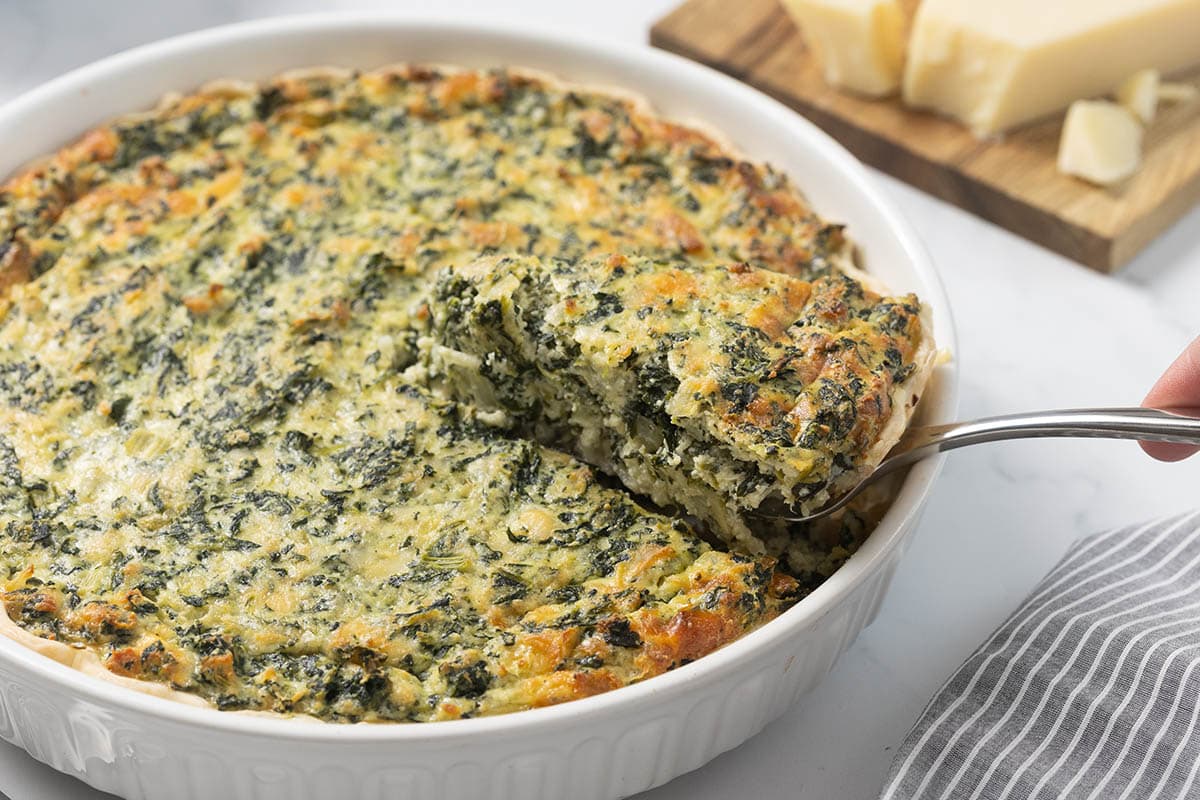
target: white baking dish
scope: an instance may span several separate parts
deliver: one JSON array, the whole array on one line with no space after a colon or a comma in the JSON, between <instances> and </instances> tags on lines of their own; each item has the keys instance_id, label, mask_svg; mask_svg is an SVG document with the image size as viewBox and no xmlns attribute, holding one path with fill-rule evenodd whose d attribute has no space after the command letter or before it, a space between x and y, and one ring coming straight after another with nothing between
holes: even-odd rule
<instances>
[{"instance_id":1,"label":"white baking dish","mask_svg":"<svg viewBox=\"0 0 1200 800\"><path fill-rule=\"evenodd\" d=\"M754 735L821 679L875 614L941 464L931 459L913 469L892 509L861 550L824 585L778 619L710 656L642 684L564 705L498 717L418 725L341 725L208 710L130 691L76 672L0 636L0 737L27 749L34 757L106 791L131 798L511 798L515 800L613 798L645 790L693 769ZM716 72L658 51L467 25L416 23L386 16L323 16L274 19L214 29L137 49L74 71L0 108L0 177L113 116L150 106L162 95L223 77L264 78L294 67L333 65L368 68L401 61L449 63L470 66L516 65L546 70L569 81L633 89L668 116L715 126L750 156L784 169L826 218L847 223L868 268L894 289L917 291L932 307L939 344L953 350L954 332L943 289L920 243L862 166L840 146L782 105ZM946 421L956 403L955 369L942 365L923 404L925 421Z\"/></svg>"}]
</instances>

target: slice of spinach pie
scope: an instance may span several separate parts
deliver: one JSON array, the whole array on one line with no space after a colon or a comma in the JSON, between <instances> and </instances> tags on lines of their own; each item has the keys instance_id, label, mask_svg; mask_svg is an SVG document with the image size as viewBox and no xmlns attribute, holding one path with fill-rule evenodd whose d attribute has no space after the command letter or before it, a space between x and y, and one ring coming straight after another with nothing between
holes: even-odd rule
<instances>
[{"instance_id":1,"label":"slice of spinach pie","mask_svg":"<svg viewBox=\"0 0 1200 800\"><path fill-rule=\"evenodd\" d=\"M490 257L443 272L435 288L432 370L450 392L506 414L506 421L548 443L565 446L662 506L680 508L706 521L719 535L753 552L762 552L762 522L749 523L744 515L770 498L808 510L849 486L878 462L903 431L931 369L933 346L916 296L882 297L849 275L836 272L810 282L742 264L713 266L647 257L613 256L573 261L527 257Z\"/></svg>"}]
</instances>

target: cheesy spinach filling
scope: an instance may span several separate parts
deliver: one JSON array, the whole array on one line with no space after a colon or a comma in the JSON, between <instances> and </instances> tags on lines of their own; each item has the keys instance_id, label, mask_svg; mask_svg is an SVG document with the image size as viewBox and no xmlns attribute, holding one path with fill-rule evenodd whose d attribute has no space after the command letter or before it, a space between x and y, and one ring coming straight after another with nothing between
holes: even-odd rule
<instances>
[{"instance_id":1,"label":"cheesy spinach filling","mask_svg":"<svg viewBox=\"0 0 1200 800\"><path fill-rule=\"evenodd\" d=\"M442 274L433 305L437 341L435 372L444 375L452 393L504 411L521 431L553 445L575 449L580 457L620 477L624 485L666 507L682 507L746 550L762 551L762 543L743 514L770 498L806 508L818 505L867 467L868 451L893 413L892 393L916 372L914 361L922 336L919 301L913 296L881 298L845 274L826 275L811 283L746 265L712 266L616 256L575 261L493 256Z\"/></svg>"},{"instance_id":2,"label":"cheesy spinach filling","mask_svg":"<svg viewBox=\"0 0 1200 800\"><path fill-rule=\"evenodd\" d=\"M484 257L519 256L532 272L538 260L592 270L596 259L621 252L687 271L697 264L736 264L839 284L842 231L817 219L780 174L733 158L707 136L656 118L628 100L569 89L510 71L459 72L403 67L365 74L288 75L262 86L216 85L107 125L0 186L0 581L7 615L29 634L92 653L115 675L163 683L224 708L306 714L332 721L428 721L516 710L595 694L655 675L704 655L781 612L840 563L869 530L869 514L850 514L821 536L801 535L806 559L787 556L787 570L749 545L714 549L686 521L648 509L580 462L507 426L467 387L448 400L428 371L449 274Z\"/></svg>"}]
</instances>

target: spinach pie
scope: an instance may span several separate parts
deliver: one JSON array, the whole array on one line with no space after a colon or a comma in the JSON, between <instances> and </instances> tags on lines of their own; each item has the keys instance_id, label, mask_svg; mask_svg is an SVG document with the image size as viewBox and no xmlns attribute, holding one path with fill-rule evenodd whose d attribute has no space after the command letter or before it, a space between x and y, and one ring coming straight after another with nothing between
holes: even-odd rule
<instances>
[{"instance_id":1,"label":"spinach pie","mask_svg":"<svg viewBox=\"0 0 1200 800\"><path fill-rule=\"evenodd\" d=\"M782 613L833 571L865 537L887 498L876 496L817 528L759 524L746 514L769 497L800 505L818 502L878 460L903 429L931 370L932 335L917 297L890 296L854 268L843 229L818 218L779 172L745 161L711 134L660 119L635 98L563 85L537 73L403 66L367 73L309 70L257 85L226 82L165 99L156 110L115 120L0 185L0 600L0 633L65 663L129 687L219 709L301 715L333 722L435 721L519 710L577 699L643 680L701 657Z\"/></svg>"}]
</instances>

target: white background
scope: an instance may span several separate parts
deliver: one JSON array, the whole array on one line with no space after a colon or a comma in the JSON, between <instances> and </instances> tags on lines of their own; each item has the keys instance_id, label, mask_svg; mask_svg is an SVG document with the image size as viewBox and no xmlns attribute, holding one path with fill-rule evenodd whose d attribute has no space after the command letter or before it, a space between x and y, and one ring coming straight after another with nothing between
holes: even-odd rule
<instances>
[{"instance_id":1,"label":"white background","mask_svg":"<svg viewBox=\"0 0 1200 800\"><path fill-rule=\"evenodd\" d=\"M1077 537L1111 526L1200 505L1200 458L1176 466L1151 462L1131 443L1078 441L1012 442L953 454L880 615L820 687L761 735L702 769L643 796L644 800L868 798L877 794L898 743L939 684L1010 611ZM906 213L928 246L948 288L961 338L962 416L966 417L1057 407L1136 404L1157 375L1200 329L1200 209L1192 212L1116 277L1100 276L882 175L878 179ZM633 42L646 42L650 23L673 7L673 0L614 0L585 4L565 0L319 3L314 0L158 0L0 0L0 103L64 71L134 45L186 31L254 17L337 8L402 10L415 16L493 20ZM18 749L0 742L0 790L17 800L103 797L31 760Z\"/></svg>"}]
</instances>

